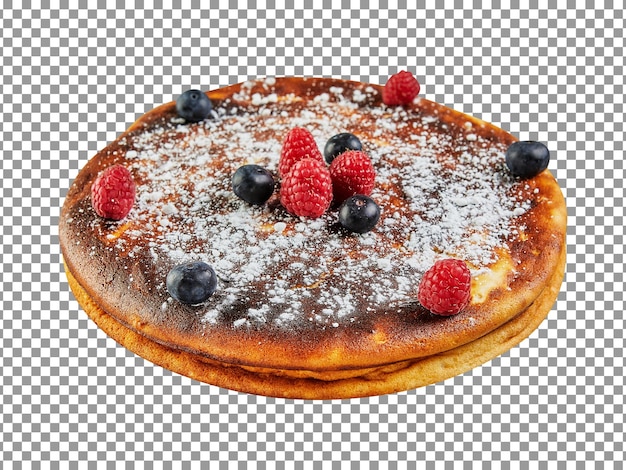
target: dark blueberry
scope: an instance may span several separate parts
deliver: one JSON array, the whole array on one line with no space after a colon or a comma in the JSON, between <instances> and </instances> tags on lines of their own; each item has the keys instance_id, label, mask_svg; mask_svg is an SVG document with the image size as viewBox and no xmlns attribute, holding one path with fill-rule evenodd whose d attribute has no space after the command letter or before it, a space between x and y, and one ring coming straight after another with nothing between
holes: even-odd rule
<instances>
[{"instance_id":1,"label":"dark blueberry","mask_svg":"<svg viewBox=\"0 0 626 470\"><path fill-rule=\"evenodd\" d=\"M192 89L185 92L179 96L176 102L176 110L179 116L190 122L197 122L206 119L209 115L212 109L212 103L205 93L199 90Z\"/></svg>"},{"instance_id":2,"label":"dark blueberry","mask_svg":"<svg viewBox=\"0 0 626 470\"><path fill-rule=\"evenodd\" d=\"M173 298L178 301L185 304L195 305L200 304L207 300L215 291L217 286L217 277L213 268L209 265L200 261L197 261L179 265L170 270L166 279L166 286L168 291Z\"/></svg>"},{"instance_id":3,"label":"dark blueberry","mask_svg":"<svg viewBox=\"0 0 626 470\"><path fill-rule=\"evenodd\" d=\"M342 133L335 135L328 140L324 148L324 156L327 163L329 164L340 154L348 150L362 150L362 145L359 139L354 135L350 133Z\"/></svg>"},{"instance_id":4,"label":"dark blueberry","mask_svg":"<svg viewBox=\"0 0 626 470\"><path fill-rule=\"evenodd\" d=\"M547 168L550 157L550 153L546 146L540 142L528 141L519 141L514 143L507 149L506 156L506 164L513 175L523 178L530 178L536 176Z\"/></svg>"},{"instance_id":5,"label":"dark blueberry","mask_svg":"<svg viewBox=\"0 0 626 470\"><path fill-rule=\"evenodd\" d=\"M270 197L274 190L275 183L272 175L268 170L258 165L250 164L242 166L236 170L232 178L232 187L234 192L238 197L251 204L256 205L264 204Z\"/></svg>"},{"instance_id":6,"label":"dark blueberry","mask_svg":"<svg viewBox=\"0 0 626 470\"><path fill-rule=\"evenodd\" d=\"M340 224L349 231L357 233L365 233L371 230L376 224L380 217L380 208L373 199L364 195L355 195L345 200L340 207L338 214Z\"/></svg>"}]
</instances>

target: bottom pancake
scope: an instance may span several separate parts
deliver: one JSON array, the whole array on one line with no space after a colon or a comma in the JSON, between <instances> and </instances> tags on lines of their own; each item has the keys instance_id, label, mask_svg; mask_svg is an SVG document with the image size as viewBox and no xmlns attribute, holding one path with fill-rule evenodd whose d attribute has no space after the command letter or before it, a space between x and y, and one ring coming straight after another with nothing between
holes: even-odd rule
<instances>
[{"instance_id":1,"label":"bottom pancake","mask_svg":"<svg viewBox=\"0 0 626 470\"><path fill-rule=\"evenodd\" d=\"M372 396L404 391L435 383L468 371L498 356L517 345L534 331L549 313L557 297L564 275L566 252L564 245L557 268L539 297L524 311L508 322L486 335L462 346L431 356L369 369L321 372L286 370L255 369L225 364L159 344L127 328L98 306L66 268L69 284L79 303L95 323L108 335L129 350L161 367L202 382L237 391L273 397L307 399L339 399Z\"/></svg>"}]
</instances>

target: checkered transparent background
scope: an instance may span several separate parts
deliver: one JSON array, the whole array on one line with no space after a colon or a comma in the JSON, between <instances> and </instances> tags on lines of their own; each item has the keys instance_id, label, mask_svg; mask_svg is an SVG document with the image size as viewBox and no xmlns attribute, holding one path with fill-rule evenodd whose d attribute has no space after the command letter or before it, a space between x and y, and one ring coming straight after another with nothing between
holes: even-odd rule
<instances>
[{"instance_id":1,"label":"checkered transparent background","mask_svg":"<svg viewBox=\"0 0 626 470\"><path fill-rule=\"evenodd\" d=\"M410 9L407 1L304 1L300 11L290 2L276 0L183 2L160 1L115 2L56 1L51 9L35 0L19 8L6 1L0 11L2 47L2 330L2 364L0 462L10 468L128 468L169 468L168 463L203 463L209 468L307 468L453 468L453 464L492 463L494 468L622 468L624 453L624 2L461 1L423 2ZM302 75L339 77L382 83L398 69L410 69L420 78L424 96L501 126L521 138L546 142L552 151L551 168L562 185L569 205L567 276L556 305L543 325L518 347L476 370L432 386L394 395L358 400L314 402L271 399L226 391L173 374L138 358L101 333L79 308L64 279L57 234L59 208L74 176L91 156L152 106L169 101L189 86L211 89L259 76Z\"/></svg>"}]
</instances>

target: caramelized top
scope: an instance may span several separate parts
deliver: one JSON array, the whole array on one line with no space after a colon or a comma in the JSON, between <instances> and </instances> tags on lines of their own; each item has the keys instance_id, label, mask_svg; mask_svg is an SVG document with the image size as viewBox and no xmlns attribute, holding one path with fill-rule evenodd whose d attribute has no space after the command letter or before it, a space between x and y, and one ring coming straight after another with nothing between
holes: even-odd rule
<instances>
[{"instance_id":1,"label":"caramelized top","mask_svg":"<svg viewBox=\"0 0 626 470\"><path fill-rule=\"evenodd\" d=\"M85 166L69 191L61 219L61 241L65 260L72 273L95 300L119 321L154 340L226 362L265 367L320 370L370 366L437 353L479 337L516 315L532 302L555 267L565 233L564 203L558 186L548 171L530 180L512 178L504 163L504 151L516 139L500 129L421 98L407 108L391 108L382 104L380 86L328 79L270 79L237 85L208 93L214 104L214 116L200 123L188 124L176 116L173 102L147 113ZM311 131L321 149L330 136L349 131L360 139L377 172L376 187L372 195L383 211L375 230L358 236L339 229L334 208L317 220L290 216L278 203L278 191L264 207L253 207L235 197L229 183L236 168L249 162L263 165L276 175L282 141L288 130L299 125ZM443 256L465 259L473 274L472 304L461 314L448 318L433 316L417 304L417 286L425 270ZM113 222L100 219L91 208L89 189L98 172L117 162L129 168L137 185L137 202L125 220ZM177 303L166 293L165 276L174 265L198 259L213 265L219 277L218 290L204 305L191 307Z\"/></svg>"}]
</instances>

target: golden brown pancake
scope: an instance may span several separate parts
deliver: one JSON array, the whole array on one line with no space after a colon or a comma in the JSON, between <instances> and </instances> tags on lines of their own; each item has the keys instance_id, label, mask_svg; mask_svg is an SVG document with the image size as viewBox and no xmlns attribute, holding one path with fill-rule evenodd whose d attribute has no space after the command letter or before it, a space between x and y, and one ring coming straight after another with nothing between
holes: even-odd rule
<instances>
[{"instance_id":1,"label":"golden brown pancake","mask_svg":"<svg viewBox=\"0 0 626 470\"><path fill-rule=\"evenodd\" d=\"M345 398L389 393L429 384L466 371L506 351L531 333L552 308L564 274L566 211L561 191L549 170L525 180L511 176L504 162L504 151L516 138L492 125L421 98L405 108L382 105L380 86L340 80L283 78L248 82L209 92L215 115L199 123L187 123L176 115L174 102L153 109L87 163L68 192L60 220L60 239L71 288L86 311L105 332L132 351L171 370L205 382L240 391L291 398ZM360 138L378 173L373 197L383 209L378 225L366 235L348 234L339 228L335 209L318 219L294 218L279 205L278 191L263 207L253 207L236 197L229 186L233 172L244 163L258 163L276 174L282 139L293 126L308 128L321 146L334 134L349 131ZM417 287L423 274L436 260L449 257L464 259L472 271L471 305L457 315L446 317L431 314L417 303ZM137 186L137 200L128 217L118 222L103 220L91 208L90 185L100 171L118 162L130 169ZM175 264L201 259L215 267L219 280L216 293L201 306L186 306L169 297L164 279Z\"/></svg>"}]
</instances>

